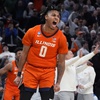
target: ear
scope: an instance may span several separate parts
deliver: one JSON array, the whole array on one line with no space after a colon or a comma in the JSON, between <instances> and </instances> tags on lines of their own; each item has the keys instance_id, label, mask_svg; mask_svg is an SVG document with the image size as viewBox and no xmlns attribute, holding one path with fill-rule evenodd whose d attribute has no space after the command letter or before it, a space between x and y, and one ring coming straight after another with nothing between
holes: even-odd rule
<instances>
[{"instance_id":1,"label":"ear","mask_svg":"<svg viewBox=\"0 0 100 100\"><path fill-rule=\"evenodd\" d=\"M47 15L45 15L45 19L47 20Z\"/></svg>"}]
</instances>

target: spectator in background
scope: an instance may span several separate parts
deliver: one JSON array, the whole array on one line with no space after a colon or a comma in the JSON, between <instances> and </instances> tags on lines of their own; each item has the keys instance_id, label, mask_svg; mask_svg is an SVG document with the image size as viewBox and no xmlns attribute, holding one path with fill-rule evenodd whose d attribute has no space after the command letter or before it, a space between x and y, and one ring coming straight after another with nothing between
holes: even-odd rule
<instances>
[{"instance_id":1,"label":"spectator in background","mask_svg":"<svg viewBox=\"0 0 100 100\"><path fill-rule=\"evenodd\" d=\"M4 31L5 37L4 39L5 43L9 45L10 47L10 45L13 46L13 45L17 46L17 42L18 30L19 29L15 28L13 22L12 22L10 23L9 23L8 27L6 27Z\"/></svg>"},{"instance_id":2,"label":"spectator in background","mask_svg":"<svg viewBox=\"0 0 100 100\"><path fill-rule=\"evenodd\" d=\"M95 4L94 5L95 8L100 7L100 0L96 0Z\"/></svg>"},{"instance_id":3,"label":"spectator in background","mask_svg":"<svg viewBox=\"0 0 100 100\"><path fill-rule=\"evenodd\" d=\"M38 13L39 13L43 4L43 1L45 0L33 0L34 4L34 9L36 9Z\"/></svg>"},{"instance_id":4,"label":"spectator in background","mask_svg":"<svg viewBox=\"0 0 100 100\"><path fill-rule=\"evenodd\" d=\"M97 35L95 30L91 30L90 33L90 37L88 41L89 46L88 44L89 48L89 52L90 52L92 48L92 44L93 45L96 38L96 34Z\"/></svg>"},{"instance_id":5,"label":"spectator in background","mask_svg":"<svg viewBox=\"0 0 100 100\"><path fill-rule=\"evenodd\" d=\"M34 12L33 13L34 6L33 2L29 2L27 5L27 7L24 11L23 14L23 18L27 18L26 19L30 18L33 14Z\"/></svg>"},{"instance_id":6,"label":"spectator in background","mask_svg":"<svg viewBox=\"0 0 100 100\"><path fill-rule=\"evenodd\" d=\"M64 23L68 23L69 11L66 10L64 5L62 3L61 8L61 19Z\"/></svg>"},{"instance_id":7,"label":"spectator in background","mask_svg":"<svg viewBox=\"0 0 100 100\"><path fill-rule=\"evenodd\" d=\"M72 36L76 35L75 34L75 30L78 26L78 18L79 14L78 9L79 8L78 4L74 4L73 6L73 10L69 16L68 19L70 30L71 37Z\"/></svg>"},{"instance_id":8,"label":"spectator in background","mask_svg":"<svg viewBox=\"0 0 100 100\"><path fill-rule=\"evenodd\" d=\"M91 4L91 0L87 0L88 10L89 12L93 12L95 9L95 7Z\"/></svg>"},{"instance_id":9,"label":"spectator in background","mask_svg":"<svg viewBox=\"0 0 100 100\"><path fill-rule=\"evenodd\" d=\"M79 12L81 12L84 4L84 0L78 0L79 8Z\"/></svg>"},{"instance_id":10,"label":"spectator in background","mask_svg":"<svg viewBox=\"0 0 100 100\"><path fill-rule=\"evenodd\" d=\"M13 15L9 13L5 14L5 15L3 19L4 24L4 28L7 28L10 22L11 24L13 21L14 27L18 28L17 27L19 26L19 22L13 19Z\"/></svg>"},{"instance_id":11,"label":"spectator in background","mask_svg":"<svg viewBox=\"0 0 100 100\"><path fill-rule=\"evenodd\" d=\"M25 1L23 0L18 0L16 4L15 17L15 18L19 23L19 28L20 26L23 30L24 26L23 23L24 25L23 13L26 7Z\"/></svg>"},{"instance_id":12,"label":"spectator in background","mask_svg":"<svg viewBox=\"0 0 100 100\"><path fill-rule=\"evenodd\" d=\"M60 92L59 90L56 94L55 92L55 96L54 100L74 100L74 94L76 90L76 84L77 86L76 77L76 69L78 66L78 69L79 67L82 71L84 67L83 65L81 68L80 67L80 65L84 64L85 63L90 59L92 58L90 57L92 57L96 54L98 53L98 45L93 52L86 55L82 57L82 53L80 50L79 56L74 57L74 54L70 51L69 50L67 54L66 55L65 60L66 58L65 63L65 71L61 81L60 86L61 87ZM80 98L79 100L81 100Z\"/></svg>"},{"instance_id":13,"label":"spectator in background","mask_svg":"<svg viewBox=\"0 0 100 100\"><path fill-rule=\"evenodd\" d=\"M94 68L92 67L92 63L90 66L90 62L86 62L84 64L77 68L76 70L77 74L76 72L77 78L77 83L78 83L77 87L78 97L77 95L77 100L94 100L94 96L93 87L96 74ZM81 66L84 67L82 66L86 67L81 71L78 71L81 67ZM89 63L89 65L87 64Z\"/></svg>"},{"instance_id":14,"label":"spectator in background","mask_svg":"<svg viewBox=\"0 0 100 100\"><path fill-rule=\"evenodd\" d=\"M83 12L82 16L87 22L87 24L86 24L88 28L95 29L97 29L98 26L97 21L97 16L98 14L96 10L95 9L92 13L88 11L88 5L85 5L83 6L83 10L82 14Z\"/></svg>"},{"instance_id":15,"label":"spectator in background","mask_svg":"<svg viewBox=\"0 0 100 100\"><path fill-rule=\"evenodd\" d=\"M86 19L84 19L80 16L78 16L78 26L79 30L80 30L86 33L87 35L89 32L88 27L87 27L85 23L84 25L84 20Z\"/></svg>"},{"instance_id":16,"label":"spectator in background","mask_svg":"<svg viewBox=\"0 0 100 100\"><path fill-rule=\"evenodd\" d=\"M7 13L4 6L4 0L0 0L0 17L4 16L5 13Z\"/></svg>"},{"instance_id":17,"label":"spectator in background","mask_svg":"<svg viewBox=\"0 0 100 100\"><path fill-rule=\"evenodd\" d=\"M97 20L98 22L97 18L98 14L97 10L94 10L92 14L91 20L92 28L96 30L97 30L98 26L98 24Z\"/></svg>"},{"instance_id":18,"label":"spectator in background","mask_svg":"<svg viewBox=\"0 0 100 100\"><path fill-rule=\"evenodd\" d=\"M98 28L100 25L100 7L96 7L98 8L96 9L98 14L97 16Z\"/></svg>"},{"instance_id":19,"label":"spectator in background","mask_svg":"<svg viewBox=\"0 0 100 100\"><path fill-rule=\"evenodd\" d=\"M78 48L78 50L82 47L81 42L84 40L83 37L84 32L82 31L78 31L76 34L77 37L76 38L74 42L77 44ZM74 43L72 43L71 48L74 48ZM77 51L76 52L77 54ZM75 53L75 55L76 55L76 54Z\"/></svg>"},{"instance_id":20,"label":"spectator in background","mask_svg":"<svg viewBox=\"0 0 100 100\"><path fill-rule=\"evenodd\" d=\"M68 48L71 49L71 45L72 43L71 39L72 37L69 32L69 26L70 25L66 24L62 31L63 31L64 34L68 42Z\"/></svg>"},{"instance_id":21,"label":"spectator in background","mask_svg":"<svg viewBox=\"0 0 100 100\"><path fill-rule=\"evenodd\" d=\"M44 4L46 7L50 5L54 5L52 2L52 0L44 0Z\"/></svg>"},{"instance_id":22,"label":"spectator in background","mask_svg":"<svg viewBox=\"0 0 100 100\"><path fill-rule=\"evenodd\" d=\"M9 47L5 44L3 47L3 51L0 55L0 59L8 58L9 62L12 62L10 61L15 60L15 53L9 51Z\"/></svg>"},{"instance_id":23,"label":"spectator in background","mask_svg":"<svg viewBox=\"0 0 100 100\"><path fill-rule=\"evenodd\" d=\"M60 21L57 26L59 26L57 27L61 30L63 30L65 26L65 24L61 19Z\"/></svg>"},{"instance_id":24,"label":"spectator in background","mask_svg":"<svg viewBox=\"0 0 100 100\"><path fill-rule=\"evenodd\" d=\"M73 12L69 15L68 22L69 22L70 34L71 36L75 36L76 34L75 33L75 29L78 28L78 24L77 26L78 22L78 18L76 17L73 21L72 18L73 14L77 12Z\"/></svg>"},{"instance_id":25,"label":"spectator in background","mask_svg":"<svg viewBox=\"0 0 100 100\"><path fill-rule=\"evenodd\" d=\"M39 14L37 10L38 9L33 9L33 13L34 11L33 16L32 14L28 21L26 25L26 30L25 28L26 32L29 28L35 27L33 26L40 24L40 19Z\"/></svg>"},{"instance_id":26,"label":"spectator in background","mask_svg":"<svg viewBox=\"0 0 100 100\"><path fill-rule=\"evenodd\" d=\"M42 15L46 9L46 6L44 5L42 5L40 10L39 14Z\"/></svg>"},{"instance_id":27,"label":"spectator in background","mask_svg":"<svg viewBox=\"0 0 100 100\"><path fill-rule=\"evenodd\" d=\"M96 35L96 40L95 38L94 43L97 41L100 41L100 30Z\"/></svg>"},{"instance_id":28,"label":"spectator in background","mask_svg":"<svg viewBox=\"0 0 100 100\"><path fill-rule=\"evenodd\" d=\"M78 51L79 47L78 47L77 43L76 43L74 38L71 38L72 44L74 45L72 49L71 47L70 49L73 53L74 54Z\"/></svg>"},{"instance_id":29,"label":"spectator in background","mask_svg":"<svg viewBox=\"0 0 100 100\"><path fill-rule=\"evenodd\" d=\"M65 9L69 11L70 12L71 12L74 4L74 1L72 0L64 0L64 3Z\"/></svg>"},{"instance_id":30,"label":"spectator in background","mask_svg":"<svg viewBox=\"0 0 100 100\"><path fill-rule=\"evenodd\" d=\"M24 28L26 29L27 24L29 20L33 15L34 13L33 8L34 10L34 6L33 2L29 2L27 5L27 7L24 11L23 13L24 23ZM26 30L25 29L25 31L26 31Z\"/></svg>"},{"instance_id":31,"label":"spectator in background","mask_svg":"<svg viewBox=\"0 0 100 100\"><path fill-rule=\"evenodd\" d=\"M80 16L79 15L79 7L78 3L76 3L73 5L73 9L71 13L74 12L76 13L73 13L72 18L73 21L76 17Z\"/></svg>"},{"instance_id":32,"label":"spectator in background","mask_svg":"<svg viewBox=\"0 0 100 100\"><path fill-rule=\"evenodd\" d=\"M82 51L83 55L85 55L89 53L88 46L88 42L85 40L84 39L81 43L82 47L77 51L77 55L79 55L79 52Z\"/></svg>"},{"instance_id":33,"label":"spectator in background","mask_svg":"<svg viewBox=\"0 0 100 100\"><path fill-rule=\"evenodd\" d=\"M4 3L4 7L6 7L7 13L11 13L13 15L15 11L15 6L17 2L17 0L12 0L14 1L10 0L5 0Z\"/></svg>"},{"instance_id":34,"label":"spectator in background","mask_svg":"<svg viewBox=\"0 0 100 100\"><path fill-rule=\"evenodd\" d=\"M95 46L98 45L99 45L99 53L97 54L93 57L92 58L90 61L93 63L93 66L95 70L96 74L95 82L94 87L94 92L95 94L98 98L100 100L100 41L95 41L94 45L93 46L92 50L94 50Z\"/></svg>"}]
</instances>

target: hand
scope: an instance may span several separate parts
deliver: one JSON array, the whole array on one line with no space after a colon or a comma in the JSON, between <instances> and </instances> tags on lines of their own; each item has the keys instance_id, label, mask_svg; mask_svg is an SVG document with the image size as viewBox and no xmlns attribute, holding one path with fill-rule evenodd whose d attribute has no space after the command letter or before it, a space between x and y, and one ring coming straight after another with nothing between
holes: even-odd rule
<instances>
[{"instance_id":1,"label":"hand","mask_svg":"<svg viewBox=\"0 0 100 100\"><path fill-rule=\"evenodd\" d=\"M60 85L58 83L54 85L54 91L56 92L60 90Z\"/></svg>"},{"instance_id":2,"label":"hand","mask_svg":"<svg viewBox=\"0 0 100 100\"><path fill-rule=\"evenodd\" d=\"M21 81L21 77L17 76L14 81L15 84L18 85L19 85Z\"/></svg>"},{"instance_id":3,"label":"hand","mask_svg":"<svg viewBox=\"0 0 100 100\"><path fill-rule=\"evenodd\" d=\"M87 61L87 65L89 66L93 66L93 63L89 61Z\"/></svg>"},{"instance_id":4,"label":"hand","mask_svg":"<svg viewBox=\"0 0 100 100\"><path fill-rule=\"evenodd\" d=\"M79 52L79 57L81 58L83 55L83 53L81 49Z\"/></svg>"},{"instance_id":5,"label":"hand","mask_svg":"<svg viewBox=\"0 0 100 100\"><path fill-rule=\"evenodd\" d=\"M84 86L80 85L77 86L81 89L84 89Z\"/></svg>"},{"instance_id":6,"label":"hand","mask_svg":"<svg viewBox=\"0 0 100 100\"><path fill-rule=\"evenodd\" d=\"M100 53L99 52L99 45L96 45L96 46L93 52L94 52L94 54Z\"/></svg>"},{"instance_id":7,"label":"hand","mask_svg":"<svg viewBox=\"0 0 100 100\"><path fill-rule=\"evenodd\" d=\"M3 92L4 88L2 87L0 87L0 92Z\"/></svg>"}]
</instances>

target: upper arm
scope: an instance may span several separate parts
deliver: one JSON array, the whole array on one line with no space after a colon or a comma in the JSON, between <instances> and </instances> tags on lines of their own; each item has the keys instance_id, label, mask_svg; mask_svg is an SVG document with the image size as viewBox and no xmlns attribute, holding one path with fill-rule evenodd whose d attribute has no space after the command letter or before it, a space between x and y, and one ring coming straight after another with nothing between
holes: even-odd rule
<instances>
[{"instance_id":1,"label":"upper arm","mask_svg":"<svg viewBox=\"0 0 100 100\"><path fill-rule=\"evenodd\" d=\"M22 56L24 56L26 58L28 54L30 47L31 46L28 46L24 45L23 48Z\"/></svg>"},{"instance_id":2,"label":"upper arm","mask_svg":"<svg viewBox=\"0 0 100 100\"><path fill-rule=\"evenodd\" d=\"M25 63L27 59L28 51L29 53L30 46L28 46L24 45L23 48L23 50L18 64L18 71L21 72Z\"/></svg>"},{"instance_id":3,"label":"upper arm","mask_svg":"<svg viewBox=\"0 0 100 100\"><path fill-rule=\"evenodd\" d=\"M7 64L2 68L0 70L0 75L2 75L8 72L8 71L12 71L12 65L13 64L9 63Z\"/></svg>"},{"instance_id":4,"label":"upper arm","mask_svg":"<svg viewBox=\"0 0 100 100\"><path fill-rule=\"evenodd\" d=\"M58 58L59 63L65 62L65 55L67 54L60 54L59 53Z\"/></svg>"}]
</instances>

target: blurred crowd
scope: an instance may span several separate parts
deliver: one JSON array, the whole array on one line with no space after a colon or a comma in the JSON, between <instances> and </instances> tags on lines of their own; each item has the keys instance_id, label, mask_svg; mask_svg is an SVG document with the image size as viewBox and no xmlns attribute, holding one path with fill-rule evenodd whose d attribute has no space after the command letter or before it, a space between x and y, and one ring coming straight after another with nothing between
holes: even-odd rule
<instances>
[{"instance_id":1,"label":"blurred crowd","mask_svg":"<svg viewBox=\"0 0 100 100\"><path fill-rule=\"evenodd\" d=\"M14 49L19 46L22 46L21 41L22 38L27 30L32 27L39 24L43 24L44 23L42 15L43 15L45 10L48 5L54 5L59 6L61 15L61 19L58 25L58 28L63 31L63 32L67 39L69 48L74 54L75 56L78 55L79 50L82 50L84 55L85 55L94 50L94 49L97 43L98 44L100 45L100 0L0 0L0 52L1 54L6 51L4 51L4 47L6 46L9 48L9 52L13 52ZM94 87L94 92L100 99L100 65L100 53L99 53L95 55L91 60L92 63L96 73L96 77Z\"/></svg>"}]
</instances>

